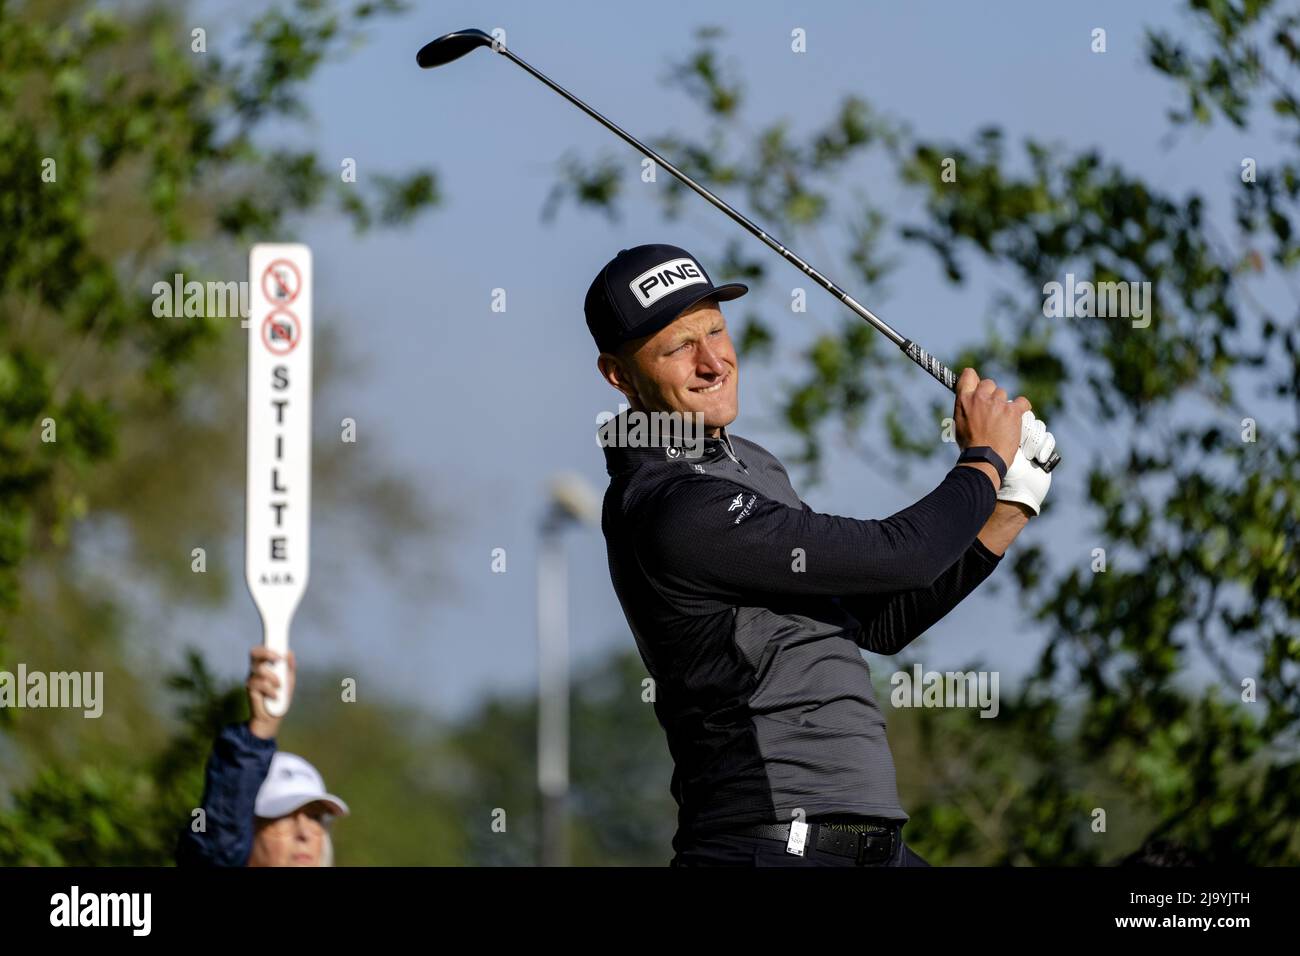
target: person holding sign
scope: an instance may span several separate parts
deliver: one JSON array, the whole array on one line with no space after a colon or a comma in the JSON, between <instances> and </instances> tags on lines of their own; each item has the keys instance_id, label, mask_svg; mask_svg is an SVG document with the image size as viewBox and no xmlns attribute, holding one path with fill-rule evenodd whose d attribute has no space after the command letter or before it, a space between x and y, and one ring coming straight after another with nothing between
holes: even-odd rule
<instances>
[{"instance_id":1,"label":"person holding sign","mask_svg":"<svg viewBox=\"0 0 1300 956\"><path fill-rule=\"evenodd\" d=\"M246 684L251 718L245 723L228 725L220 732L207 763L201 814L182 832L176 852L178 866L332 866L331 822L350 813L344 801L326 791L322 777L302 756L276 751L276 739L282 717L272 714L267 701L278 696L282 684L274 672L276 663L282 664L288 679L286 697L292 694L296 664L292 651L284 658L265 647L254 647L250 655L250 671Z\"/></svg>"}]
</instances>

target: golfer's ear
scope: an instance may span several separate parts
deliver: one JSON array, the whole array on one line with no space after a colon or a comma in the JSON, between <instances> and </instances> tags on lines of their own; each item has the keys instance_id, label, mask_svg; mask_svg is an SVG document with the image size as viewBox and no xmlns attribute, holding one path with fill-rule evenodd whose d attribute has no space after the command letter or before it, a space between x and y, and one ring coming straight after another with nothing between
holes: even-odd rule
<instances>
[{"instance_id":1,"label":"golfer's ear","mask_svg":"<svg viewBox=\"0 0 1300 956\"><path fill-rule=\"evenodd\" d=\"M630 399L635 398L635 391L630 382L622 359L612 353L602 352L597 358L597 366L603 378L611 385Z\"/></svg>"}]
</instances>

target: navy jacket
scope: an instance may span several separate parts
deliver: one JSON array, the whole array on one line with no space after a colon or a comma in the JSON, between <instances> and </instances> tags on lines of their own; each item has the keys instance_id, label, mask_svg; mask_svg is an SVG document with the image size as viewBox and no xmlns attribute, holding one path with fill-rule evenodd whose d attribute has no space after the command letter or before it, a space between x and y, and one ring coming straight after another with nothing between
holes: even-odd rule
<instances>
[{"instance_id":1,"label":"navy jacket","mask_svg":"<svg viewBox=\"0 0 1300 956\"><path fill-rule=\"evenodd\" d=\"M603 524L613 585L656 690L655 710L676 765L671 790L679 805L679 835L740 825L787 822L794 812L872 816L904 821L885 724L862 650L894 655L940 619L983 582L1001 561L976 538L997 503L995 488L984 474L955 466L928 496L885 520L864 520L818 513L799 499L781 463L763 447L725 432L703 442L703 453L692 460L680 442L644 447L605 445L610 484L604 500Z\"/></svg>"},{"instance_id":2,"label":"navy jacket","mask_svg":"<svg viewBox=\"0 0 1300 956\"><path fill-rule=\"evenodd\" d=\"M251 853L254 833L254 807L257 794L268 773L276 747L275 739L265 740L252 734L246 722L225 726L217 738L207 764L202 805L205 815L205 832L194 832L194 818L182 830L176 853L178 865L234 867L245 867Z\"/></svg>"}]
</instances>

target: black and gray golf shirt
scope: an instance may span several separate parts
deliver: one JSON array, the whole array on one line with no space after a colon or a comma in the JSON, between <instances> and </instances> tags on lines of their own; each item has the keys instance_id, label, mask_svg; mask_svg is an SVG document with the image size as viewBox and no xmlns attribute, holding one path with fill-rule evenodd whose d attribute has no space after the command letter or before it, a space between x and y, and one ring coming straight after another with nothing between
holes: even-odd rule
<instances>
[{"instance_id":1,"label":"black and gray golf shirt","mask_svg":"<svg viewBox=\"0 0 1300 956\"><path fill-rule=\"evenodd\" d=\"M602 519L612 581L648 672L655 681L655 710L676 766L670 789L680 808L678 835L745 824L788 822L793 813L863 815L906 821L898 796L893 761L863 650L893 655L941 618L984 580L1001 561L975 537L995 507L995 489L977 469L955 466L931 494L882 521L819 514L798 498L781 463L759 445L723 432L722 437L687 446L625 447L605 444L609 482Z\"/></svg>"}]
</instances>

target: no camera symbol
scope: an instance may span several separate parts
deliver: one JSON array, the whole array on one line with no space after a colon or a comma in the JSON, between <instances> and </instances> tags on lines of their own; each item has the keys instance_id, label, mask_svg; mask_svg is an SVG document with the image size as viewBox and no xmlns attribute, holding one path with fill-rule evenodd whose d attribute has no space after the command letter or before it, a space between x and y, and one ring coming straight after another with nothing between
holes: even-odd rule
<instances>
[{"instance_id":1,"label":"no camera symbol","mask_svg":"<svg viewBox=\"0 0 1300 956\"><path fill-rule=\"evenodd\" d=\"M301 338L300 325L296 317L286 310L281 309L271 312L264 321L261 332L264 345L273 353L279 355L287 355L296 347Z\"/></svg>"}]
</instances>

